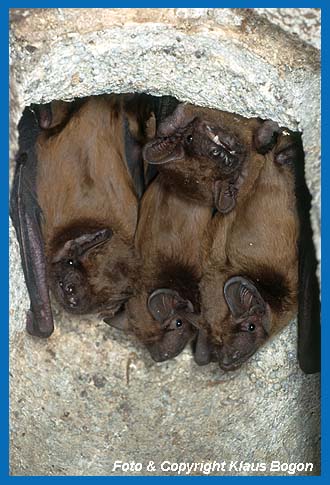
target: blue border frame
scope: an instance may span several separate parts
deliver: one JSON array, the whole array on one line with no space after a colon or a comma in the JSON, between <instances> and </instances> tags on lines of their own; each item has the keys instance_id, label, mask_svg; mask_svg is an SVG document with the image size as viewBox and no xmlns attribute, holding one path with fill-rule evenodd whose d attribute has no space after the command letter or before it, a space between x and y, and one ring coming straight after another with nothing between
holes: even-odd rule
<instances>
[{"instance_id":1,"label":"blue border frame","mask_svg":"<svg viewBox=\"0 0 330 485\"><path fill-rule=\"evenodd\" d=\"M134 480L136 484L146 480L155 482L159 480L179 480L179 477L9 477L9 445L8 406L9 401L8 380L9 371L8 358L8 314L9 310L8 297L9 292L8 263L8 252L9 248L8 239L8 158L6 154L0 166L3 184L0 193L1 238L0 242L1 248L0 254L1 282L0 303L1 313L3 317L0 327L1 337L1 354L0 411L0 476L1 482L35 480L112 480L116 482L123 480ZM260 480L301 480L316 481L320 483L329 480L329 468L330 452L328 432L329 424L329 413L327 407L329 403L329 373L325 362L328 356L327 347L329 329L325 323L329 305L325 297L328 292L329 284L327 253L322 257L322 291L323 295L322 310L322 320L324 324L322 330L322 373L321 377L322 387L322 468L320 477L189 477L185 477L185 481L208 480L247 480L251 481ZM24 2L16 1L11 4L7 1L2 1L0 7L0 46L3 62L0 75L2 79L1 122L3 128L0 133L4 153L8 154L9 127L8 122L9 102L7 92L9 74L8 57L9 8L59 8L58 2ZM256 1L229 2L216 2L208 0L207 7L226 7L249 8L263 7L274 8L322 8L322 86L330 86L329 77L330 62L327 54L329 45L329 11L330 5L324 0L315 2L307 1L276 2L272 1L260 2ZM205 7L201 1L190 1L174 2L161 2L157 5L153 2L120 2L98 2L97 7L125 8L134 7L146 8L155 7L159 8L188 7ZM329 150L327 106L329 102L330 96L322 96L322 158L326 161ZM327 195L322 192L322 213L323 227L327 227L327 223L329 215L329 203L327 199ZM322 188L327 187L330 169L325 161L322 165ZM90 2L74 2L70 1L70 8L90 7ZM322 246L327 249L327 237L326 230L322 232ZM60 1L62 7L69 7Z\"/></svg>"}]
</instances>

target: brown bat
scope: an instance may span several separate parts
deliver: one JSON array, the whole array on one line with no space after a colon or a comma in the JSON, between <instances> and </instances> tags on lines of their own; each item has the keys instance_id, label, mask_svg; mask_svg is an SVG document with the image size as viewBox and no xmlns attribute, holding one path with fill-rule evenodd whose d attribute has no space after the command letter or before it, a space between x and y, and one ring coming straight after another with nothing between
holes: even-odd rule
<instances>
[{"instance_id":1,"label":"brown bat","mask_svg":"<svg viewBox=\"0 0 330 485\"><path fill-rule=\"evenodd\" d=\"M163 361L177 356L196 334L194 323L200 312L200 300L198 286L201 276L204 234L212 215L211 209L181 198L167 190L163 182L162 173L155 180L147 190L142 200L136 239L136 246L142 260L142 268L139 280L137 282L136 293L126 304L126 313L116 320L116 316L110 323L118 328L132 331L146 345L154 361Z\"/></svg>"},{"instance_id":2,"label":"brown bat","mask_svg":"<svg viewBox=\"0 0 330 485\"><path fill-rule=\"evenodd\" d=\"M235 206L237 195L245 175L245 166L250 163L252 141L251 136L251 130L260 126L258 120L248 120L233 114L210 109L180 104L171 116L165 119L158 129L156 138L145 145L144 152L144 157L150 165L156 165L163 178L166 189L177 194L180 190L181 197L210 207L214 207L223 214L229 213Z\"/></svg>"},{"instance_id":3,"label":"brown bat","mask_svg":"<svg viewBox=\"0 0 330 485\"><path fill-rule=\"evenodd\" d=\"M172 115L166 119L159 128L156 139L145 146L144 157L152 164L156 164L164 179L168 189L180 193L182 197L215 207L218 211L212 222L215 237L210 249L209 265L201 284L204 317L199 324L200 330L196 345L196 361L201 364L217 359L222 367L228 369L239 367L269 336L274 334L295 315L297 292L299 297L298 316L298 355L301 368L308 373L318 371L320 358L319 291L315 272L316 262L309 219L310 196L304 180L302 150L294 135L286 130L281 130L275 122L256 119L245 119L237 115L180 104Z\"/></svg>"},{"instance_id":4,"label":"brown bat","mask_svg":"<svg viewBox=\"0 0 330 485\"><path fill-rule=\"evenodd\" d=\"M103 316L113 316L131 294L138 264L133 244L138 212L138 199L143 191L143 161L141 155L141 145L144 141L144 128L141 124L143 101L131 95L124 96L106 95L82 100L75 103L56 102L26 110L20 124L20 148L11 197L11 216L16 229L21 251L22 263L31 303L27 318L27 329L30 334L45 337L49 336L54 328L49 295L49 286L61 305L68 311L74 313L99 313Z\"/></svg>"},{"instance_id":5,"label":"brown bat","mask_svg":"<svg viewBox=\"0 0 330 485\"><path fill-rule=\"evenodd\" d=\"M243 191L238 195L236 209L226 219L217 213L214 222L215 226L208 263L201 286L203 309L207 330L220 366L225 370L231 370L237 368L253 354L268 338L276 333L294 317L297 309L298 269L298 247L299 223L296 209L294 173L291 166L279 164L278 160L286 155L276 146L259 161L258 174L249 192L243 198ZM279 144L287 137L281 135ZM249 180L249 167L247 167L247 180ZM287 150L291 150L290 144Z\"/></svg>"}]
</instances>

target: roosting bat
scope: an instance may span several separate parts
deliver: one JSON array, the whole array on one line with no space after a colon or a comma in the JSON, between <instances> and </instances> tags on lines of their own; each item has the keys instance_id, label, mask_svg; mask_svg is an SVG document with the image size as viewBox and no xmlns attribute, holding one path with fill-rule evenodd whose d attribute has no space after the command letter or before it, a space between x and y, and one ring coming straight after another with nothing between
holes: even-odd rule
<instances>
[{"instance_id":1,"label":"roosting bat","mask_svg":"<svg viewBox=\"0 0 330 485\"><path fill-rule=\"evenodd\" d=\"M312 323L314 330L314 336L310 336L308 346L315 351L312 356L308 350L306 355L299 354L300 367L307 373L319 371L319 358L316 352L315 340L318 330L319 315L310 313L310 304L315 305L318 300L318 295L311 283L316 276L310 272L307 278L298 269L298 257L300 268L310 267L309 259L305 257L305 253L298 251L298 243L301 248L305 247L304 240L306 236L299 227L295 186L296 187L295 166L303 161L298 156L299 146L294 136L286 130L280 132L276 127L267 122L259 129L255 139L256 149L265 153L264 162L249 194L244 196L243 189L238 196L235 211L226 218L217 213L214 221L217 226L213 240L209 264L201 284L201 293L203 301L203 315L208 325L210 340L217 344L211 349L223 370L231 370L237 368L245 361L268 339L274 335L294 317L297 310L298 283L304 298L299 297L298 316L299 332L307 332ZM275 147L266 152L266 147L262 145L258 146L260 139L266 140L273 129L278 138ZM247 167L247 180L249 180L250 167ZM303 195L297 192L298 199ZM303 215L308 219L308 212ZM300 335L298 343L302 343Z\"/></svg>"},{"instance_id":2,"label":"roosting bat","mask_svg":"<svg viewBox=\"0 0 330 485\"><path fill-rule=\"evenodd\" d=\"M150 165L156 165L163 178L166 189L177 194L179 190L182 197L207 206L214 207L223 214L229 213L235 206L238 191L242 183L245 171L245 166L249 163L251 141L250 136L251 125L258 127L258 120L247 120L237 115L210 109L180 104L173 113L160 125L155 139L146 144L144 151L144 157ZM226 126L231 126L229 131Z\"/></svg>"},{"instance_id":3,"label":"roosting bat","mask_svg":"<svg viewBox=\"0 0 330 485\"><path fill-rule=\"evenodd\" d=\"M136 239L136 246L142 260L142 270L137 284L136 293L126 304L126 313L112 320L111 324L119 328L132 331L146 345L154 361L163 361L177 356L197 332L192 324L200 313L200 301L198 285L201 277L202 254L203 250L202 245L205 231L212 215L211 209L181 198L167 190L163 182L162 174L159 174L146 192L142 200Z\"/></svg>"},{"instance_id":4,"label":"roosting bat","mask_svg":"<svg viewBox=\"0 0 330 485\"><path fill-rule=\"evenodd\" d=\"M49 296L49 286L59 302L68 312L80 314L97 312L111 317L130 296L138 262L134 252L133 241L137 222L138 198L143 192L143 164L141 153L144 131L138 116L134 114L139 103L134 96L114 96L90 97L75 104L53 103L36 107L36 117L31 109L26 109L20 124L20 147L11 197L11 215L19 240L23 268L31 304L27 317L27 329L30 334L45 337L49 336L54 328Z\"/></svg>"},{"instance_id":5,"label":"roosting bat","mask_svg":"<svg viewBox=\"0 0 330 485\"><path fill-rule=\"evenodd\" d=\"M156 139L145 146L144 155L150 164L156 164L170 190L174 192L180 191L181 196L201 203L215 206L218 212L212 223L218 226L209 265L213 270L203 278L202 288L203 304L209 325L200 331L196 346L198 363L203 364L218 357L223 368L237 367L257 349L269 333L274 334L295 312L295 294L297 286L297 256L296 247L299 242L299 294L298 325L299 329L298 350L300 367L306 372L316 372L319 368L319 321L320 317L318 287L315 271L316 261L309 220L310 197L304 181L301 156L297 158L297 146L285 132L279 137L280 128L271 121L263 122L258 119L245 119L237 115L181 104L159 128ZM237 322L251 323L250 330L238 332L239 326L228 327L228 323L220 324L229 308ZM248 314L255 319L259 311L263 315L264 327L242 318ZM215 352L209 338L210 327L213 341L227 342ZM273 303L268 306L258 290L262 279L263 293ZM234 297L243 292L247 297L234 305ZM224 287L225 301L222 295L224 284L230 275L242 279L230 279ZM301 223L299 239L298 232L297 207ZM234 235L228 229L234 226ZM235 207L240 200L240 209ZM294 194L296 184L296 200ZM252 310L255 306L255 316Z\"/></svg>"}]
</instances>

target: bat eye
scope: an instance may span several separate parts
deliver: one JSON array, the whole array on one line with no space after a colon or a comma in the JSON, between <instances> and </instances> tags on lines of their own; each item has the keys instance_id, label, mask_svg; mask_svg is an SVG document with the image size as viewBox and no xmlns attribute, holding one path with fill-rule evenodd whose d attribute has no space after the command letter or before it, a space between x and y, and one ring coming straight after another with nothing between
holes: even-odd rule
<instances>
[{"instance_id":1,"label":"bat eye","mask_svg":"<svg viewBox=\"0 0 330 485\"><path fill-rule=\"evenodd\" d=\"M73 266L74 265L74 261L72 259L68 259L70 260L67 260L67 264Z\"/></svg>"},{"instance_id":2,"label":"bat eye","mask_svg":"<svg viewBox=\"0 0 330 485\"><path fill-rule=\"evenodd\" d=\"M175 323L176 327L177 328L178 328L182 327L183 323L181 319L177 319Z\"/></svg>"},{"instance_id":3,"label":"bat eye","mask_svg":"<svg viewBox=\"0 0 330 485\"><path fill-rule=\"evenodd\" d=\"M248 331L252 333L253 331L254 333L256 326L255 328L255 324L251 323L248 325Z\"/></svg>"},{"instance_id":4,"label":"bat eye","mask_svg":"<svg viewBox=\"0 0 330 485\"><path fill-rule=\"evenodd\" d=\"M218 148L213 148L210 150L210 154L214 157L218 157L222 152L223 151Z\"/></svg>"},{"instance_id":5,"label":"bat eye","mask_svg":"<svg viewBox=\"0 0 330 485\"><path fill-rule=\"evenodd\" d=\"M186 141L189 145L193 140L193 137L191 134L186 137Z\"/></svg>"}]
</instances>

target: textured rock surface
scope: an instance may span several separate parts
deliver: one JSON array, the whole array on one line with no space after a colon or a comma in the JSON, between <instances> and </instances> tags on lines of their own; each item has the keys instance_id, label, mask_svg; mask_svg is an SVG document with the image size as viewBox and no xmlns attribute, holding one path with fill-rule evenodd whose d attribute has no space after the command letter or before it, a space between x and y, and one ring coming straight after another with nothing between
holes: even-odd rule
<instances>
[{"instance_id":1,"label":"textured rock surface","mask_svg":"<svg viewBox=\"0 0 330 485\"><path fill-rule=\"evenodd\" d=\"M192 361L189 348L177 360L155 365L138 343L101 323L89 318L74 318L57 311L55 315L57 328L50 340L42 341L29 337L24 330L25 313L28 303L20 266L17 241L11 231L11 441L11 474L16 475L113 475L112 466L115 460L147 462L152 459L158 467L163 460L178 462L234 461L263 462L313 462L313 474L319 473L319 376L304 376L297 367L295 346L296 332L294 322L239 371L225 374L215 365L199 368ZM172 94L181 100L237 112L243 115L271 118L291 128L301 128L306 154L306 174L314 200L312 217L316 244L319 249L319 146L319 51L260 17L251 9L128 9L42 9L12 11L12 83L18 94L12 105L12 153L15 152L15 125L25 104L109 92L142 91L157 95ZM250 474L228 470L217 474ZM153 474L172 474L158 469Z\"/></svg>"},{"instance_id":2,"label":"textured rock surface","mask_svg":"<svg viewBox=\"0 0 330 485\"><path fill-rule=\"evenodd\" d=\"M320 49L321 43L321 9L299 8L258 8L254 10L259 14L267 18L270 22L279 26L283 29L298 36L301 39Z\"/></svg>"}]
</instances>

